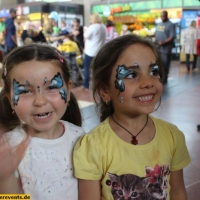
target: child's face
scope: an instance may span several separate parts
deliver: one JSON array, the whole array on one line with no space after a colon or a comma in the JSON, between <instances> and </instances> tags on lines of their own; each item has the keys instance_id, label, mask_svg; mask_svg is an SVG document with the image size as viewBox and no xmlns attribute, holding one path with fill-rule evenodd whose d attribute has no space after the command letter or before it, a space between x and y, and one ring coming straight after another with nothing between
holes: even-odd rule
<instances>
[{"instance_id":1,"label":"child's face","mask_svg":"<svg viewBox=\"0 0 200 200\"><path fill-rule=\"evenodd\" d=\"M57 124L59 119L63 116L67 107L67 102L69 101L71 85L70 81L67 86L65 82L64 82L62 70L53 62L39 61L34 60L25 62L19 64L11 70L10 74L11 88L10 93L8 96L12 107L15 112L18 116L20 120L26 123L33 132L47 132L52 129L54 129Z\"/></svg>"},{"instance_id":2,"label":"child's face","mask_svg":"<svg viewBox=\"0 0 200 200\"><path fill-rule=\"evenodd\" d=\"M159 69L156 63L156 58L154 54L150 48L143 46L139 44L135 44L128 47L119 58L114 67L112 71L110 82L109 81L110 86L108 89L109 99L111 98L115 111L120 113L141 114L147 114L151 113L154 109L156 104L160 99L162 93L163 87L158 74L159 73ZM121 97L123 97L123 103L120 102Z\"/></svg>"}]
</instances>

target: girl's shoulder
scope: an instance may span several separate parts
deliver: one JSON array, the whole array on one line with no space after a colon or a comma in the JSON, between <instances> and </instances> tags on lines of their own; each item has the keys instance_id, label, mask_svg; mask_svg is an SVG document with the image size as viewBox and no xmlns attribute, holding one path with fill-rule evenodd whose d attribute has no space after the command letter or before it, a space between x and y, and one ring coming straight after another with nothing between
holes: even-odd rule
<instances>
[{"instance_id":1,"label":"girl's shoulder","mask_svg":"<svg viewBox=\"0 0 200 200\"><path fill-rule=\"evenodd\" d=\"M167 121L163 119L157 118L151 115L152 116L150 116L154 123L155 124L156 124L160 126L164 126L170 128L175 128L176 127L177 128L175 124L174 126L174 124Z\"/></svg>"},{"instance_id":2,"label":"girl's shoulder","mask_svg":"<svg viewBox=\"0 0 200 200\"><path fill-rule=\"evenodd\" d=\"M108 140L108 138L112 137L112 134L109 134L113 131L112 130L109 124L109 117L106 119L94 128L88 132L88 133L83 136L84 140L91 141L91 142L95 142L95 141L99 143L99 142L103 143L101 142Z\"/></svg>"},{"instance_id":3,"label":"girl's shoulder","mask_svg":"<svg viewBox=\"0 0 200 200\"><path fill-rule=\"evenodd\" d=\"M156 132L163 136L167 138L176 139L181 138L179 137L184 137L183 132L174 124L166 121L162 119L151 116L150 116L153 121L154 124L156 129Z\"/></svg>"},{"instance_id":4,"label":"girl's shoulder","mask_svg":"<svg viewBox=\"0 0 200 200\"><path fill-rule=\"evenodd\" d=\"M85 134L85 130L84 132L83 128L69 122L61 120L61 122L63 125L66 131L70 133L70 135L76 137L76 136L80 136Z\"/></svg>"}]
</instances>

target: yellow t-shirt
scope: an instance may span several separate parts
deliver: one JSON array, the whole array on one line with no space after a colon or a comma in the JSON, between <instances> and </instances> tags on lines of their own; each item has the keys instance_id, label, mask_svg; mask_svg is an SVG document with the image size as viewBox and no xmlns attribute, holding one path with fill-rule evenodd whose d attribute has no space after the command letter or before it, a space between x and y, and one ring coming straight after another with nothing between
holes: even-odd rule
<instances>
[{"instance_id":1,"label":"yellow t-shirt","mask_svg":"<svg viewBox=\"0 0 200 200\"><path fill-rule=\"evenodd\" d=\"M132 199L138 198L139 199L164 199L169 200L170 184L169 186L170 171L176 171L182 169L190 163L190 157L185 142L184 134L174 125L157 118L151 117L155 125L156 131L154 139L150 143L143 145L134 145L127 143L122 140L114 133L109 124L109 118L108 118L88 134L82 137L77 143L74 150L74 159L75 177L80 179L93 180L101 180L102 190L102 200L121 199L126 196L126 198L130 197Z\"/></svg>"}]
</instances>

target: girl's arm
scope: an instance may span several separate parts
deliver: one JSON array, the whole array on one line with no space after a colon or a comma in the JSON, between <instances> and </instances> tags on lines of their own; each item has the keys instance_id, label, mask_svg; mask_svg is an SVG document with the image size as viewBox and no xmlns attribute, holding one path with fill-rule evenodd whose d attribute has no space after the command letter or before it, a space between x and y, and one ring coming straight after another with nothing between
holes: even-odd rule
<instances>
[{"instance_id":1,"label":"girl's arm","mask_svg":"<svg viewBox=\"0 0 200 200\"><path fill-rule=\"evenodd\" d=\"M20 179L15 177L15 172L18 166L23 158L25 152L27 147L28 147L30 141L29 136L26 136L26 137L20 144L13 148L11 148L9 143L7 139L3 136L1 136L0 139L0 187L0 193L8 193L13 194L13 193L17 194L22 193Z\"/></svg>"},{"instance_id":2,"label":"girl's arm","mask_svg":"<svg viewBox=\"0 0 200 200\"><path fill-rule=\"evenodd\" d=\"M21 187L21 183L20 179L15 177L14 174L12 175L6 180L0 181L0 194L23 194L22 188Z\"/></svg>"},{"instance_id":3,"label":"girl's arm","mask_svg":"<svg viewBox=\"0 0 200 200\"><path fill-rule=\"evenodd\" d=\"M170 200L187 200L187 195L184 183L183 175L183 171L182 169L178 171L171 171L170 174L170 183L171 187L170 196Z\"/></svg>"},{"instance_id":4,"label":"girl's arm","mask_svg":"<svg viewBox=\"0 0 200 200\"><path fill-rule=\"evenodd\" d=\"M92 180L87 180L79 179L78 189L79 193L79 200L101 200L101 185L100 181Z\"/></svg>"}]
</instances>

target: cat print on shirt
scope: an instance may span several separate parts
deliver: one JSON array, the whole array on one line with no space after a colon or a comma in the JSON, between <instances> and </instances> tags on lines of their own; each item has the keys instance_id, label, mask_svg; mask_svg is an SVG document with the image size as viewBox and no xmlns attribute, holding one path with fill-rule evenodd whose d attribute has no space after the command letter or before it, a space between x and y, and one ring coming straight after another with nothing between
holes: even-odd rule
<instances>
[{"instance_id":1,"label":"cat print on shirt","mask_svg":"<svg viewBox=\"0 0 200 200\"><path fill-rule=\"evenodd\" d=\"M109 180L106 181L106 185L110 186L111 188L111 192L114 200L166 200L167 198L167 194L166 190L168 187L167 177L166 176L170 174L169 165L165 166L161 166L157 165L154 168L150 167L146 167L145 169L146 175L145 177L141 177L131 174L115 175L117 174L108 173Z\"/></svg>"}]
</instances>

